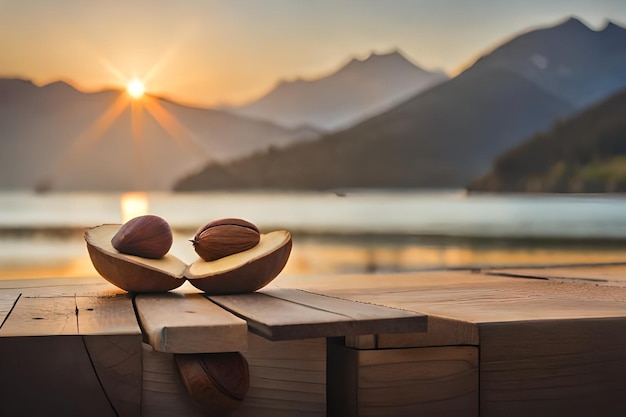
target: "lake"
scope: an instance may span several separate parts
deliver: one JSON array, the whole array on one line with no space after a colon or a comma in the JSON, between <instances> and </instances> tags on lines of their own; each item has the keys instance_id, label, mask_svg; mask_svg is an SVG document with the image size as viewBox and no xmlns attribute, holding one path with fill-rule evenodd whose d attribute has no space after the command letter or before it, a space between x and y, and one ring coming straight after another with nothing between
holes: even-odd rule
<instances>
[{"instance_id":1,"label":"lake","mask_svg":"<svg viewBox=\"0 0 626 417\"><path fill-rule=\"evenodd\" d=\"M337 193L298 192L194 193L142 193L135 202L140 212L144 211L164 217L174 227L176 243L171 251L189 262L195 257L188 240L196 229L211 220L224 217L241 217L253 222L263 231L286 229L294 234L294 249L284 273L309 274L399 272L434 268L531 265L626 261L626 195L467 195L462 191L421 192L417 191L347 191ZM115 193L54 193L0 192L0 279L57 276L82 276L95 274L87 254L82 236L83 228L104 223L121 223L124 216L132 218L131 195Z\"/></svg>"}]
</instances>

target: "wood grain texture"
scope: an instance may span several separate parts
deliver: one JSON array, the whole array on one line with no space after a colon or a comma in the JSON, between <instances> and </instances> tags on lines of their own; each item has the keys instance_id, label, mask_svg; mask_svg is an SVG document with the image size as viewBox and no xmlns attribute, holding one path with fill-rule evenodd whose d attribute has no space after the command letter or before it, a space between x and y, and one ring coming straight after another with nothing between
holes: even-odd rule
<instances>
[{"instance_id":1,"label":"wood grain texture","mask_svg":"<svg viewBox=\"0 0 626 417\"><path fill-rule=\"evenodd\" d=\"M329 377L329 416L357 416L361 417L408 416L424 415L431 416L478 416L478 348L469 346L374 350L355 350L339 346L329 345Z\"/></svg>"},{"instance_id":2,"label":"wood grain texture","mask_svg":"<svg viewBox=\"0 0 626 417\"><path fill-rule=\"evenodd\" d=\"M271 417L296 416L321 417L326 415L326 342L324 338L287 341L269 341L253 334L249 334L248 348L242 352L248 361L250 374L250 386L248 394L241 407L230 415L238 417Z\"/></svg>"},{"instance_id":3,"label":"wood grain texture","mask_svg":"<svg viewBox=\"0 0 626 417\"><path fill-rule=\"evenodd\" d=\"M398 333L394 334L384 333L377 335L377 343L376 345L377 349L419 347L470 345L475 346L479 346L479 336L478 327L472 323L435 316L428 316L428 331L420 333Z\"/></svg>"},{"instance_id":4,"label":"wood grain texture","mask_svg":"<svg viewBox=\"0 0 626 417\"><path fill-rule=\"evenodd\" d=\"M42 337L0 337L0 357L2 370L0 374L0 415L16 417L51 416L82 417L86 416L103 417L116 417L116 412L107 398L95 372L81 336L65 335Z\"/></svg>"},{"instance_id":5,"label":"wood grain texture","mask_svg":"<svg viewBox=\"0 0 626 417\"><path fill-rule=\"evenodd\" d=\"M271 342L249 333L248 348L242 351L249 364L250 378L250 387L247 395L240 407L228 415L239 417L279 417L294 416L321 417L326 415L326 356L324 339L311 339L304 341L293 341ZM194 417L203 415L187 394L175 367L173 354L156 351L144 343L143 415L151 417L170 416Z\"/></svg>"},{"instance_id":6,"label":"wood grain texture","mask_svg":"<svg viewBox=\"0 0 626 417\"><path fill-rule=\"evenodd\" d=\"M111 296L126 293L100 277L85 277L83 278L55 278L33 279L7 280L0 280L0 289L4 290L17 290L27 297L34 297L51 296L55 297L64 296L85 295Z\"/></svg>"},{"instance_id":7,"label":"wood grain texture","mask_svg":"<svg viewBox=\"0 0 626 417\"><path fill-rule=\"evenodd\" d=\"M43 298L31 298L22 296L17 302L11 313L0 330L0 337L15 336L44 336L67 335L79 335L78 328L76 305L74 297Z\"/></svg>"},{"instance_id":8,"label":"wood grain texture","mask_svg":"<svg viewBox=\"0 0 626 417\"><path fill-rule=\"evenodd\" d=\"M83 337L84 344L102 389L118 417L132 417L141 415L142 375L142 342L140 334L132 335L126 334L124 335L100 335Z\"/></svg>"},{"instance_id":9,"label":"wood grain texture","mask_svg":"<svg viewBox=\"0 0 626 417\"><path fill-rule=\"evenodd\" d=\"M607 265L602 265L586 266L582 265L562 267L522 268L497 269L485 270L488 274L526 278L553 279L585 281L602 285L621 286L626 286L626 264L611 264Z\"/></svg>"},{"instance_id":10,"label":"wood grain texture","mask_svg":"<svg viewBox=\"0 0 626 417\"><path fill-rule=\"evenodd\" d=\"M247 341L247 325L245 321L236 317L208 300L199 294L187 294L167 293L165 294L140 294L135 297L135 303L143 332L151 346L157 351L177 353L196 353L229 352L240 351L246 347Z\"/></svg>"},{"instance_id":11,"label":"wood grain texture","mask_svg":"<svg viewBox=\"0 0 626 417\"><path fill-rule=\"evenodd\" d=\"M453 271L437 271L382 276L372 275L352 276L305 280L301 278L279 281L278 286L297 285L307 289L314 288L315 292L357 301L361 301L423 313L431 317L454 320L473 326L483 323L554 319L626 317L626 288L589 285L585 283L502 277L477 273ZM470 331L466 334L473 338L475 333ZM467 344L474 344L473 340L468 340Z\"/></svg>"},{"instance_id":12,"label":"wood grain texture","mask_svg":"<svg viewBox=\"0 0 626 417\"><path fill-rule=\"evenodd\" d=\"M145 342L142 346L143 369L142 400L142 417L201 417L205 415L188 395L179 377L172 353L158 352Z\"/></svg>"},{"instance_id":13,"label":"wood grain texture","mask_svg":"<svg viewBox=\"0 0 626 417\"><path fill-rule=\"evenodd\" d=\"M480 357L481 370L480 383L481 415L487 417L504 415L509 416L626 416L626 398L624 394L626 375L626 320L619 318L606 319L554 320L508 323L481 324L480 333L481 342Z\"/></svg>"},{"instance_id":14,"label":"wood grain texture","mask_svg":"<svg viewBox=\"0 0 626 417\"><path fill-rule=\"evenodd\" d=\"M20 296L20 292L12 293L6 292L2 291L4 292L0 292L0 327L7 317L10 312Z\"/></svg>"},{"instance_id":15,"label":"wood grain texture","mask_svg":"<svg viewBox=\"0 0 626 417\"><path fill-rule=\"evenodd\" d=\"M254 293L226 296L210 296L209 299L246 320L252 331L270 340L290 340L311 338L374 334L383 330L390 333L397 332L412 332L425 331L427 319L424 315L408 311L380 306L374 304L358 302L292 289L274 289Z\"/></svg>"},{"instance_id":16,"label":"wood grain texture","mask_svg":"<svg viewBox=\"0 0 626 417\"><path fill-rule=\"evenodd\" d=\"M110 297L97 297L93 296L81 297L76 297L75 301L77 310L79 335L141 335L141 330L137 321L134 310L131 297L125 293L121 295Z\"/></svg>"}]
</instances>

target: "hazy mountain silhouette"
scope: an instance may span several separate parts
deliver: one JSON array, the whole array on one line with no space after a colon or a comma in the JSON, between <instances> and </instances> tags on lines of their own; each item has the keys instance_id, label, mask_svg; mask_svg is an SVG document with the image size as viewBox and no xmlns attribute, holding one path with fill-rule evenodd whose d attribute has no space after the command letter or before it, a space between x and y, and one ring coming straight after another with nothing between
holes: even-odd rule
<instances>
[{"instance_id":1,"label":"hazy mountain silhouette","mask_svg":"<svg viewBox=\"0 0 626 417\"><path fill-rule=\"evenodd\" d=\"M531 138L497 158L492 171L474 182L469 187L470 191L510 192L626 192L626 88L624 90L595 106L567 120L557 123L548 131L536 134Z\"/></svg>"},{"instance_id":2,"label":"hazy mountain silhouette","mask_svg":"<svg viewBox=\"0 0 626 417\"><path fill-rule=\"evenodd\" d=\"M347 127L390 108L417 93L448 79L444 73L425 71L410 62L398 51L380 55L374 54L363 60L354 59L333 74L313 80L282 81L270 92L255 102L229 110L237 114L268 120L290 127L309 125L328 130L334 130Z\"/></svg>"},{"instance_id":3,"label":"hazy mountain silhouette","mask_svg":"<svg viewBox=\"0 0 626 417\"><path fill-rule=\"evenodd\" d=\"M626 72L616 71L626 54L624 29L611 24L601 31L591 30L574 18L550 28L534 30L514 38L483 57L456 78L435 86L390 110L350 128L310 143L289 147L282 150L236 161L228 165L212 164L198 174L182 180L177 187L182 190L222 188L307 188L320 189L354 187L465 187L470 180L486 173L495 157L536 132L549 128L555 120L575 113L585 103L592 102L626 84ZM538 67L536 54L545 58ZM553 84L561 87L557 92Z\"/></svg>"},{"instance_id":4,"label":"hazy mountain silhouette","mask_svg":"<svg viewBox=\"0 0 626 417\"><path fill-rule=\"evenodd\" d=\"M575 18L571 18L561 24L553 27L531 31L515 38L496 49L476 62L471 70L480 71L489 68L505 69L514 72L527 78L551 93L568 101L578 108L583 108L626 86L626 29L609 22L603 30L594 31Z\"/></svg>"},{"instance_id":5,"label":"hazy mountain silhouette","mask_svg":"<svg viewBox=\"0 0 626 417\"><path fill-rule=\"evenodd\" d=\"M433 88L392 110L349 129L315 141L244 159L224 166L213 164L197 175L188 178L177 185L179 190L244 188L323 189L359 187L453 187L464 186L468 180L488 167L493 157L538 129L548 127L555 117L568 113L572 106L546 92L522 77L502 70L486 70L465 73L452 80Z\"/></svg>"},{"instance_id":6,"label":"hazy mountain silhouette","mask_svg":"<svg viewBox=\"0 0 626 417\"><path fill-rule=\"evenodd\" d=\"M65 82L56 82L39 88L27 80L11 79L0 79L0 189L30 189L35 188L61 190L114 190L141 189L162 190L171 189L175 180L197 170L211 161L225 161L272 146L279 147L296 140L310 139L316 132L308 131L288 130L271 123L251 120L224 112L183 106L153 97L153 111L164 126L145 110L135 106L134 116L126 93L113 90L87 94L80 92Z\"/></svg>"}]
</instances>

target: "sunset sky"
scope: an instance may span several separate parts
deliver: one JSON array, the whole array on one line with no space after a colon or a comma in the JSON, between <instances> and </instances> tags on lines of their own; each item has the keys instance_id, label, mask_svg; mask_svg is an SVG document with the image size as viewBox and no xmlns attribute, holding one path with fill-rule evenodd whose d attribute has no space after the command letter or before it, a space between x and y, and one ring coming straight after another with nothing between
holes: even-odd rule
<instances>
[{"instance_id":1,"label":"sunset sky","mask_svg":"<svg viewBox=\"0 0 626 417\"><path fill-rule=\"evenodd\" d=\"M620 0L518 0L392 0L225 0L221 1L179 0L115 0L101 1L67 0L46 1L0 0L0 77L28 78L41 85L61 78L84 91L123 86L133 77L143 79L148 92L197 106L212 106L222 104L239 104L266 94L280 79L315 78L332 72L351 57L364 58L373 51L383 53L399 48L413 62L427 69L442 69L453 76L478 56L514 35L532 28L553 25L574 14L595 30L602 28L608 18L623 27L626 23L626 1Z\"/></svg>"}]
</instances>

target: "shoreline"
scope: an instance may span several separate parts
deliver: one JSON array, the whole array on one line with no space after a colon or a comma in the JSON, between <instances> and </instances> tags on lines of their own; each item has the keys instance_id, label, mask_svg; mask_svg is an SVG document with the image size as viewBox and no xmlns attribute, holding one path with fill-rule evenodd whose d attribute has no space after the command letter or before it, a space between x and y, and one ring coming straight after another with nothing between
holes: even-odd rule
<instances>
[{"instance_id":1,"label":"shoreline","mask_svg":"<svg viewBox=\"0 0 626 417\"><path fill-rule=\"evenodd\" d=\"M508 246L536 245L541 247L570 246L620 245L626 243L626 236L583 236L575 234L567 235L560 235L548 234L544 235L530 234L526 235L512 234L507 235L501 234L426 233L412 232L408 231L404 233L379 231L328 230L297 229L287 228L294 238L323 241L344 242L348 243L356 241L361 242L376 241L390 243L439 244L461 244L475 246L490 246L494 244ZM41 238L55 240L82 239L85 230L91 227L59 226L0 226L0 240L7 239ZM197 228L183 227L171 227L175 235L192 237L197 232ZM262 227L261 231L278 230L283 227Z\"/></svg>"}]
</instances>

